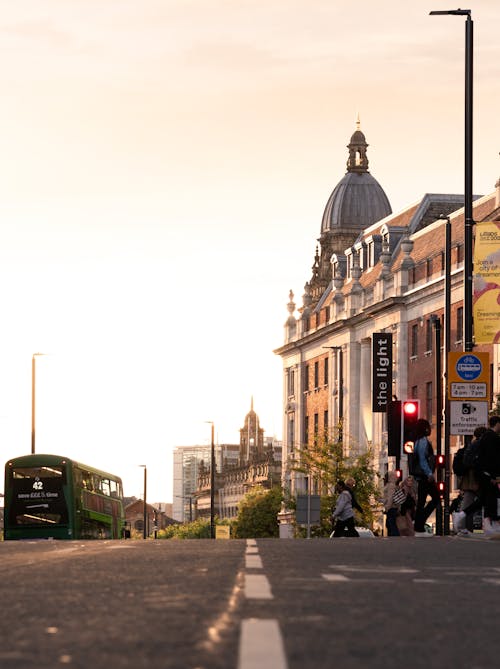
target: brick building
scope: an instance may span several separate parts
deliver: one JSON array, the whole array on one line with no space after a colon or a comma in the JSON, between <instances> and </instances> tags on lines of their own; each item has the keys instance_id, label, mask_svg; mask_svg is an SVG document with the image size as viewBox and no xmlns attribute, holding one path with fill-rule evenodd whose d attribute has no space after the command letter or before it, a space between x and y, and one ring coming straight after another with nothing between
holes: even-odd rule
<instances>
[{"instance_id":1,"label":"brick building","mask_svg":"<svg viewBox=\"0 0 500 669\"><path fill-rule=\"evenodd\" d=\"M451 350L463 350L463 318L464 216L462 195L428 194L399 213L393 214L383 189L368 171L367 144L359 124L348 146L347 173L335 188L326 204L310 277L305 286L302 304L298 307L290 290L284 344L275 351L283 360L283 484L293 492L305 491L305 476L290 469L289 462L304 446L311 447L322 436L342 440L347 455L372 449L376 469L382 476L393 464L387 453L387 427L385 410L376 410L372 391L374 334L389 334L392 378L386 399L412 397L420 400L421 412L432 423L434 444L437 424L436 330L443 332L445 269L445 220L440 218L449 216L451 233ZM473 199L474 222L500 220L500 180L494 193ZM497 344L473 349L490 352L491 404L500 391L498 375L499 352ZM451 437L452 452L458 445L459 437Z\"/></svg>"}]
</instances>

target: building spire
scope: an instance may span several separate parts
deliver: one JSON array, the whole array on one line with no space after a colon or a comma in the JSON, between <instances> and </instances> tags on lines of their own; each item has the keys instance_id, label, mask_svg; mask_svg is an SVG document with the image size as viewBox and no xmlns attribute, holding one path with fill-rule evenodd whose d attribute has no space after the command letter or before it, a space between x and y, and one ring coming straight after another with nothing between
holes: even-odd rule
<instances>
[{"instance_id":1,"label":"building spire","mask_svg":"<svg viewBox=\"0 0 500 669\"><path fill-rule=\"evenodd\" d=\"M368 172L368 159L366 153L368 145L364 135L360 128L360 118L358 113L356 124L356 130L351 137L350 142L347 147L349 150L349 155L347 163L347 172L364 173Z\"/></svg>"}]
</instances>

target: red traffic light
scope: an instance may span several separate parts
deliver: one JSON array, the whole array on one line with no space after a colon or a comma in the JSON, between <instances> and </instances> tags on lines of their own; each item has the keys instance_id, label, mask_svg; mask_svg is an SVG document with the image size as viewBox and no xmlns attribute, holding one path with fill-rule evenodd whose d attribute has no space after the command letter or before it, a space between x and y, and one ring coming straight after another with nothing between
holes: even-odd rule
<instances>
[{"instance_id":1,"label":"red traffic light","mask_svg":"<svg viewBox=\"0 0 500 669\"><path fill-rule=\"evenodd\" d=\"M401 478L402 480L402 470L400 469L396 469L395 471L396 475L396 479L400 480Z\"/></svg>"},{"instance_id":2,"label":"red traffic light","mask_svg":"<svg viewBox=\"0 0 500 669\"><path fill-rule=\"evenodd\" d=\"M440 454L439 454L436 459L436 461L437 467L441 467L440 468L444 467L445 463L445 459L444 455Z\"/></svg>"},{"instance_id":3,"label":"red traffic light","mask_svg":"<svg viewBox=\"0 0 500 669\"><path fill-rule=\"evenodd\" d=\"M411 417L414 416L418 417L418 402L416 401L405 401L403 404L403 413L407 416Z\"/></svg>"}]
</instances>

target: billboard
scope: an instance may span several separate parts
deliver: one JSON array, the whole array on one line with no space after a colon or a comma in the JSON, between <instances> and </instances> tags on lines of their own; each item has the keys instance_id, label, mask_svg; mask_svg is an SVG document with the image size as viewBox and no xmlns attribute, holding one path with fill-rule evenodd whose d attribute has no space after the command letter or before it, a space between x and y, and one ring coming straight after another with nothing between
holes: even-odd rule
<instances>
[{"instance_id":1,"label":"billboard","mask_svg":"<svg viewBox=\"0 0 500 669\"><path fill-rule=\"evenodd\" d=\"M500 222L477 222L475 226L474 264L473 285L473 308L474 338L476 343L492 344L500 342Z\"/></svg>"}]
</instances>

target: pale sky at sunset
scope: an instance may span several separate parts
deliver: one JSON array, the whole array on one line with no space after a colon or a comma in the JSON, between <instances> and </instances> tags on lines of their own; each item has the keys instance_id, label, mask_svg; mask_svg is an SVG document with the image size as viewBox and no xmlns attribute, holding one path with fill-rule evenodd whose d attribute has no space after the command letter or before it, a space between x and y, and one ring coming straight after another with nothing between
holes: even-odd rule
<instances>
[{"instance_id":1,"label":"pale sky at sunset","mask_svg":"<svg viewBox=\"0 0 500 669\"><path fill-rule=\"evenodd\" d=\"M266 435L282 436L282 362L272 351L282 344L290 288L299 307L311 267L323 210L330 193L345 173L348 142L359 114L368 145L369 169L385 190L395 212L430 192L463 193L464 17L429 17L431 9L455 9L449 2L287 0L0 0L0 316L0 460L31 451L31 357L36 351L51 354L37 360L37 451L65 455L122 475L127 495L142 495L142 464L148 464L149 501L172 501L172 450L176 445L208 443L212 419L220 441L236 443L252 397ZM500 175L500 3L496 0L470 1L474 22L474 193L490 193Z\"/></svg>"}]
</instances>

